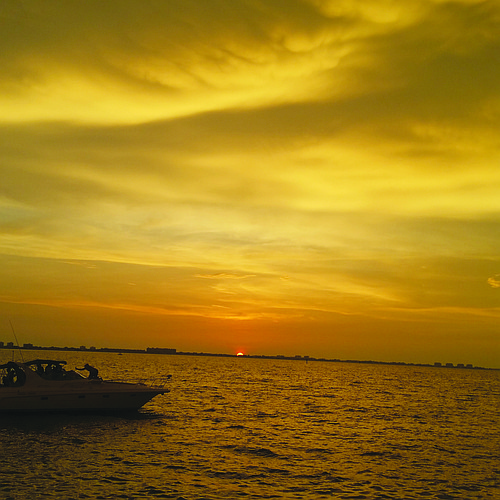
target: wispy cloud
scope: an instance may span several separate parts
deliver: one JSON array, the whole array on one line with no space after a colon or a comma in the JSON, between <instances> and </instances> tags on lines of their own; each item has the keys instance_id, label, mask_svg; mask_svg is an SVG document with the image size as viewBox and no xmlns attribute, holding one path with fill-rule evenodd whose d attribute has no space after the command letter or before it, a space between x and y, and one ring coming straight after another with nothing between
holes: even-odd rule
<instances>
[{"instance_id":1,"label":"wispy cloud","mask_svg":"<svg viewBox=\"0 0 500 500\"><path fill-rule=\"evenodd\" d=\"M22 304L100 304L114 310L161 311L162 318L188 316L220 321L229 317L268 323L279 339L310 321L319 329L310 344L340 346L331 330L364 331L367 344L384 330L378 320L401 326L401 336L416 334L409 325L418 310L446 311L495 308L498 269L499 103L500 5L492 1L361 2L301 0L143 1L57 1L4 2L0 8L0 171L0 250L7 265L0 270L4 301ZM450 314L435 314L429 324L457 328ZM233 331L217 325L209 336L215 343L218 334L230 339ZM242 326L238 332L262 340L256 329ZM488 339L491 325L482 326Z\"/></svg>"},{"instance_id":2,"label":"wispy cloud","mask_svg":"<svg viewBox=\"0 0 500 500\"><path fill-rule=\"evenodd\" d=\"M240 275L224 273L219 273L215 274L196 274L195 277L200 278L206 279L221 280L228 280L226 279L235 280L239 280L248 278L253 277L255 277L255 275Z\"/></svg>"},{"instance_id":3,"label":"wispy cloud","mask_svg":"<svg viewBox=\"0 0 500 500\"><path fill-rule=\"evenodd\" d=\"M500 274L497 274L497 275L490 277L489 277L487 281L492 288L500 288Z\"/></svg>"}]
</instances>

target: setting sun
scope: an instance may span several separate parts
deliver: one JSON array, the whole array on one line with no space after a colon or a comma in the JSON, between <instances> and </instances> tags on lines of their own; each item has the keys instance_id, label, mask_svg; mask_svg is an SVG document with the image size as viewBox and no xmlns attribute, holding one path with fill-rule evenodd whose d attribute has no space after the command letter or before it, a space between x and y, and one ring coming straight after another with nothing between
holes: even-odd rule
<instances>
[{"instance_id":1,"label":"setting sun","mask_svg":"<svg viewBox=\"0 0 500 500\"><path fill-rule=\"evenodd\" d=\"M238 351L237 356L244 356L244 353L243 352L239 352Z\"/></svg>"}]
</instances>

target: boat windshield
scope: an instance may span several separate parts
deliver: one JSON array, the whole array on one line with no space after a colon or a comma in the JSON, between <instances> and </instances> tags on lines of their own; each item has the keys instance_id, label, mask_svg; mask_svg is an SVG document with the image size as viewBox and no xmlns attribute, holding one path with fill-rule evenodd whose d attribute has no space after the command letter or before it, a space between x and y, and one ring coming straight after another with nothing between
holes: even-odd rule
<instances>
[{"instance_id":1,"label":"boat windshield","mask_svg":"<svg viewBox=\"0 0 500 500\"><path fill-rule=\"evenodd\" d=\"M82 376L73 370L64 370L65 361L46 360L38 359L26 363L30 368L42 378L46 380L71 380L84 378Z\"/></svg>"}]
</instances>

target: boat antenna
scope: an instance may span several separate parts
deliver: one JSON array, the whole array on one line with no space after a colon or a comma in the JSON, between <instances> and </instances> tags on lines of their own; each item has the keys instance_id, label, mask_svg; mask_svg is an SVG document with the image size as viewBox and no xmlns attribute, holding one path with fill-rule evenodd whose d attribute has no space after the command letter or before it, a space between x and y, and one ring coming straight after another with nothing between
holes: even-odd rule
<instances>
[{"instance_id":1,"label":"boat antenna","mask_svg":"<svg viewBox=\"0 0 500 500\"><path fill-rule=\"evenodd\" d=\"M9 320L9 321L12 331L13 334L19 351L22 362L24 363L24 361L22 351L19 344L13 325L10 319Z\"/></svg>"}]
</instances>

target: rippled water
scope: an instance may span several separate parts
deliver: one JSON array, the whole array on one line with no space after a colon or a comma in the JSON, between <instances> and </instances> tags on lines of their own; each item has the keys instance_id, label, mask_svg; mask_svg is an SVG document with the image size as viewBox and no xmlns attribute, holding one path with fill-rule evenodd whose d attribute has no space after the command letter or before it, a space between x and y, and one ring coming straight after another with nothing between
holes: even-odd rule
<instances>
[{"instance_id":1,"label":"rippled water","mask_svg":"<svg viewBox=\"0 0 500 500\"><path fill-rule=\"evenodd\" d=\"M172 373L171 393L156 398L135 416L96 416L55 415L0 417L0 499L63 498L164 498L185 499L260 498L419 499L500 499L500 372L457 369L234 358L88 353L50 353L51 357L67 359L70 368L87 361L98 367L103 378L153 378ZM0 362L12 353L0 352ZM34 359L42 353L31 353Z\"/></svg>"}]
</instances>

